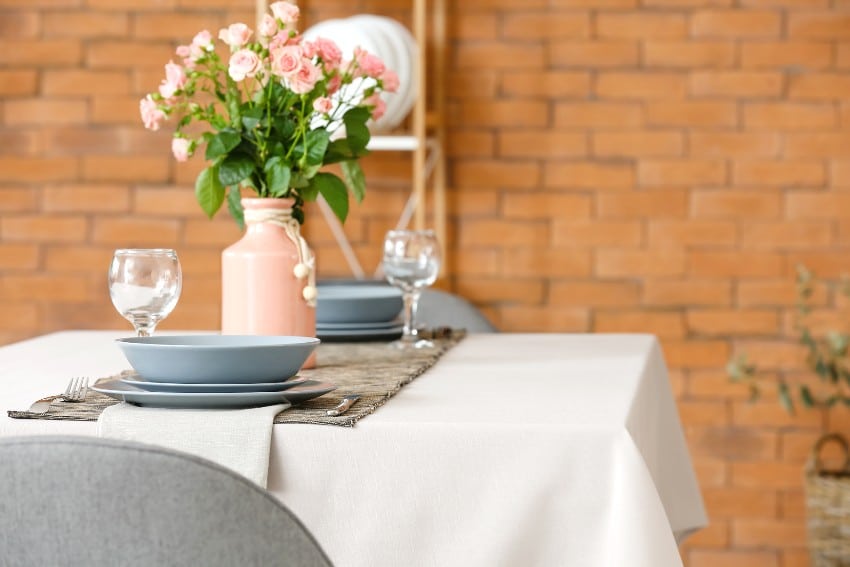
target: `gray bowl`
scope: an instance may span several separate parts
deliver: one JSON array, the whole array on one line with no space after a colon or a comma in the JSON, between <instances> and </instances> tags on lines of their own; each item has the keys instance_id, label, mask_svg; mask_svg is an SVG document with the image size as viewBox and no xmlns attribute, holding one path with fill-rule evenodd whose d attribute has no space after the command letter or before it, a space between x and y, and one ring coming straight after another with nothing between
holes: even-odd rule
<instances>
[{"instance_id":1,"label":"gray bowl","mask_svg":"<svg viewBox=\"0 0 850 567\"><path fill-rule=\"evenodd\" d=\"M318 286L318 293L316 315L316 323L370 323L391 321L397 317L401 311L403 306L401 290L384 284L335 284Z\"/></svg>"},{"instance_id":2,"label":"gray bowl","mask_svg":"<svg viewBox=\"0 0 850 567\"><path fill-rule=\"evenodd\" d=\"M238 384L282 382L295 375L320 341L313 337L278 336L217 335L189 335L179 336L134 337L118 339L117 343L134 370L147 381L174 383L200 384L221 383Z\"/></svg>"}]
</instances>

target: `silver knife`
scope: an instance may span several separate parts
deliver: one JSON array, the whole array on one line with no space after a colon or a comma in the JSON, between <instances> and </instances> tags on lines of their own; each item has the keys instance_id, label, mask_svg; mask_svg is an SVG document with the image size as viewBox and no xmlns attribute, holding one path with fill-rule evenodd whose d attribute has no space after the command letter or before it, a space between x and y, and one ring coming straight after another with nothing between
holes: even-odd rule
<instances>
[{"instance_id":1,"label":"silver knife","mask_svg":"<svg viewBox=\"0 0 850 567\"><path fill-rule=\"evenodd\" d=\"M360 395L354 394L343 397L342 401L335 407L333 409L327 410L326 414L329 416L337 416L341 415L347 411L360 397Z\"/></svg>"}]
</instances>

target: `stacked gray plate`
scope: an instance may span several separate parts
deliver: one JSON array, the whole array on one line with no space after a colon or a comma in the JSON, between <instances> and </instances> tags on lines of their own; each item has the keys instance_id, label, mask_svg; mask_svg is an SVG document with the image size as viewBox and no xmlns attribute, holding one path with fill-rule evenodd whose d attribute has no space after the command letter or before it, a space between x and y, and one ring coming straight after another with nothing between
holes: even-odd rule
<instances>
[{"instance_id":1,"label":"stacked gray plate","mask_svg":"<svg viewBox=\"0 0 850 567\"><path fill-rule=\"evenodd\" d=\"M317 336L324 341L374 341L393 340L401 336L402 326L399 317L403 304L401 292L396 288L380 283L340 283L336 284L319 284L316 317Z\"/></svg>"},{"instance_id":2,"label":"stacked gray plate","mask_svg":"<svg viewBox=\"0 0 850 567\"><path fill-rule=\"evenodd\" d=\"M287 336L187 335L125 338L116 341L135 372L95 385L94 390L123 401L149 406L199 408L232 408L288 403L296 404L331 391L335 388L332 384L296 378L296 374L320 341L316 338Z\"/></svg>"}]
</instances>

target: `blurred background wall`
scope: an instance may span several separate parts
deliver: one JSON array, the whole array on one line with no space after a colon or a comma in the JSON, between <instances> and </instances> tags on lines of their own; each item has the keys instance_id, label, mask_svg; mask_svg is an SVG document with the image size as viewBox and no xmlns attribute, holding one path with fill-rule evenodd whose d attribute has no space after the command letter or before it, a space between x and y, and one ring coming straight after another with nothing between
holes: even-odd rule
<instances>
[{"instance_id":1,"label":"blurred background wall","mask_svg":"<svg viewBox=\"0 0 850 567\"><path fill-rule=\"evenodd\" d=\"M806 565L801 466L821 429L850 430L850 412L785 414L769 390L760 402L748 405L746 390L728 383L723 367L734 351L744 348L766 368L797 380L805 369L802 352L791 343L795 265L803 261L820 276L836 276L847 268L850 228L850 1L836 0L449 0L448 95L450 262L444 285L472 299L503 331L646 332L660 336L712 523L685 546L688 566L788 567ZM169 132L145 132L138 118L138 99L157 88L175 46L205 27L215 32L228 22L255 23L253 0L0 0L0 344L65 328L128 328L109 303L104 276L114 247L176 247L184 267L184 293L163 329L216 329L219 323L219 263L221 250L240 236L226 212L211 222L200 213L191 189L203 160L178 165L170 156ZM369 189L365 203L354 210L345 228L364 264L375 266L381 240L404 202L410 175L410 154L382 152L365 159ZM308 22L360 13L378 13L411 23L408 0L312 0L303 4ZM323 219L311 210L306 231L318 254L320 276L346 276L348 271ZM817 293L815 315L824 329L839 323L834 292Z\"/></svg>"}]
</instances>

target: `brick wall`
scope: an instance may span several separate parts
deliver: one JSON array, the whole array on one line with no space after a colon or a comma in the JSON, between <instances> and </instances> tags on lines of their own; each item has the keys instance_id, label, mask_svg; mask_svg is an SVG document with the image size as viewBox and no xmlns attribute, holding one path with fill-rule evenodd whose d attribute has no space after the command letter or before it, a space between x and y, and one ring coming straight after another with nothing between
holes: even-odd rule
<instances>
[{"instance_id":1,"label":"brick wall","mask_svg":"<svg viewBox=\"0 0 850 567\"><path fill-rule=\"evenodd\" d=\"M789 346L794 264L804 262L821 275L835 276L847 267L850 235L850 2L843 0L461 0L450 2L449 145L451 227L449 285L476 302L502 329L516 331L647 331L660 336L712 523L684 549L688 566L774 567L806 565L801 465L821 429L850 430L849 413L785 415L769 392L759 404L747 405L745 391L728 383L722 366L737 349L745 348L770 371L796 378L805 371L800 350ZM231 20L254 21L252 0L0 0L0 344L62 328L126 328L106 298L105 270L115 246L165 246L178 248L186 274L183 298L164 328L214 328L218 325L219 251L239 236L226 214L211 223L200 214L190 189L201 162L178 166L169 157L168 133L144 132L137 119L138 98L155 88L175 45L205 27L215 30ZM363 263L374 266L381 237L403 201L410 165L408 154L380 154L366 159L370 195L345 226ZM410 21L407 0L345 1L315 0L307 5L313 19L370 10ZM312 212L308 233L319 254L322 275L345 275L346 267L325 224ZM837 298L825 292L816 296L819 314L828 320Z\"/></svg>"}]
</instances>

